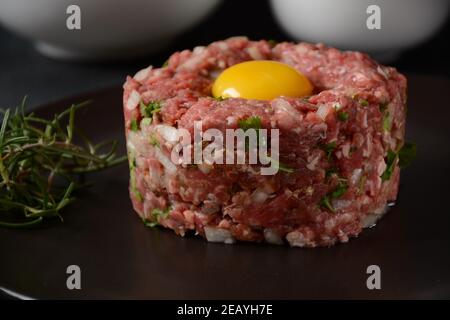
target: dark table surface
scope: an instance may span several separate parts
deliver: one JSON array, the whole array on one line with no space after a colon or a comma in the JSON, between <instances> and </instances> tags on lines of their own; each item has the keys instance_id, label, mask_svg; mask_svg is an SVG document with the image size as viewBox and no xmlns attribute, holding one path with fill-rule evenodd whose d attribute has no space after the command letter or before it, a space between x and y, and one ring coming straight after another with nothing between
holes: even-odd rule
<instances>
[{"instance_id":1,"label":"dark table surface","mask_svg":"<svg viewBox=\"0 0 450 320\"><path fill-rule=\"evenodd\" d=\"M91 91L107 87L120 85L128 74L133 74L138 70L150 64L161 65L173 51L179 50L209 43L215 40L237 35L246 35L253 39L275 39L279 41L290 40L277 24L271 12L269 4L265 1L258 1L258 13L256 17L254 1L225 1L211 16L195 27L181 35L168 47L156 53L144 58L103 63L70 63L46 58L34 50L32 43L13 34L0 26L0 107L8 107L17 105L26 94L29 98L29 107L34 108L42 104L57 100L85 91ZM395 61L390 63L402 72L430 75L437 77L450 77L450 63L448 47L448 35L450 35L450 18L446 25L432 39L416 48L406 51ZM255 17L251 23L247 22L249 16ZM0 291L0 298L5 297ZM230 24L230 16L234 17Z\"/></svg>"},{"instance_id":2,"label":"dark table surface","mask_svg":"<svg viewBox=\"0 0 450 320\"><path fill-rule=\"evenodd\" d=\"M24 95L28 95L30 106L33 107L84 91L94 90L123 83L126 75L133 74L138 70L150 64L161 65L173 51L179 50L209 43L216 40L237 35L246 35L253 39L261 39L290 40L277 24L270 9L268 1L258 1L258 15L255 15L255 1L225 1L211 16L195 27L180 36L167 48L145 58L96 64L69 63L50 59L43 56L34 50L33 45L25 39L19 37L0 27L0 107L14 106L19 103ZM446 77L450 77L450 65L449 52L446 48L450 31L450 18L446 26L429 41L414 49L404 52L398 60L391 63L402 72L411 73L416 73ZM254 17L251 24L248 20L249 16ZM230 16L234 17L230 24Z\"/></svg>"},{"instance_id":3,"label":"dark table surface","mask_svg":"<svg viewBox=\"0 0 450 320\"><path fill-rule=\"evenodd\" d=\"M208 243L199 237L188 236L181 238L168 229L145 227L132 208L128 191L129 170L126 164L89 176L86 181L96 182L88 189L80 190L77 201L63 211L64 224L56 219L31 230L0 229L0 286L29 297L44 299L306 299L450 299L450 214L445 200L448 196L448 174L450 166L450 149L442 147L450 138L450 130L442 120L450 116L450 81L427 76L408 75L410 88L406 139L417 144L418 154L411 166L402 171L399 194L396 203L376 226L362 232L357 239L328 248L293 248L261 244L241 243L234 245ZM74 100L94 100L89 107L76 113L85 119L77 124L95 141L117 139L121 154L125 148L125 138L122 132L123 117L121 112L104 112L104 106L120 111L122 90L118 87L67 99L41 109L42 115L47 117ZM74 264L80 267L81 273L81 290L68 290L66 268ZM368 265L375 265L380 268L381 290L368 290L366 283ZM436 112L422 112L421 106L431 105ZM439 95L423 94L435 90ZM102 119L100 131L98 119Z\"/></svg>"}]
</instances>

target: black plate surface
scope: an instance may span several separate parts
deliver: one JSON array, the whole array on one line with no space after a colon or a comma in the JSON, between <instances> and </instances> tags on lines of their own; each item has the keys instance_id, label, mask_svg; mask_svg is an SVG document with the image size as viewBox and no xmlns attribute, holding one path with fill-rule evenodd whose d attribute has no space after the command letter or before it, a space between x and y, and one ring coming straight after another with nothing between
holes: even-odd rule
<instances>
[{"instance_id":1,"label":"black plate surface","mask_svg":"<svg viewBox=\"0 0 450 320\"><path fill-rule=\"evenodd\" d=\"M396 206L373 228L365 231L355 240L329 248L304 249L252 244L225 245L208 243L200 238L181 238L168 231L146 228L132 209L127 190L128 168L124 165L90 177L96 184L83 194L64 214L65 222L33 230L0 229L0 287L32 298L147 298L151 299L248 298L450 298L450 211L449 207L450 137L450 80L411 75L409 79L409 92L407 138L418 144L418 155L412 166L402 172L400 192ZM92 99L94 103L77 119L96 139L115 138L120 140L124 149L121 89L115 88L64 100L41 108L43 114L50 114L75 102ZM73 264L81 268L81 290L68 290L66 286L66 267ZM378 265L381 269L381 290L368 290L366 286L368 265Z\"/></svg>"}]
</instances>

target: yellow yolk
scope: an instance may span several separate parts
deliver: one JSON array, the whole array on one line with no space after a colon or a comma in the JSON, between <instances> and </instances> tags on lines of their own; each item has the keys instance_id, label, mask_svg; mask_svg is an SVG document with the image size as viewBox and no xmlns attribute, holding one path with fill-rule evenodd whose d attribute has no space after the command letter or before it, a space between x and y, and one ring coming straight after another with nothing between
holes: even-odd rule
<instances>
[{"instance_id":1,"label":"yellow yolk","mask_svg":"<svg viewBox=\"0 0 450 320\"><path fill-rule=\"evenodd\" d=\"M302 74L293 68L286 64L274 61L258 60L241 63L234 65L223 71L215 81L212 88L212 93L214 97L255 99L260 100L270 100L280 96L293 97L301 97L311 95L313 87L309 80Z\"/></svg>"}]
</instances>

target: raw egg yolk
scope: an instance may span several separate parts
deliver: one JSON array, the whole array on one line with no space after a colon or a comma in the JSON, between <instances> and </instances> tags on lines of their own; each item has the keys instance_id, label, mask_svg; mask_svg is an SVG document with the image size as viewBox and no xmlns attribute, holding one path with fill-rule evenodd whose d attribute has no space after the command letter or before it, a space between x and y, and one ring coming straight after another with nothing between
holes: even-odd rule
<instances>
[{"instance_id":1,"label":"raw egg yolk","mask_svg":"<svg viewBox=\"0 0 450 320\"><path fill-rule=\"evenodd\" d=\"M286 64L274 61L258 60L240 63L232 66L223 71L214 82L212 89L212 93L215 98L238 98L264 100L270 100L281 96L292 97L301 97L311 95L313 87L307 77L290 66Z\"/></svg>"}]
</instances>

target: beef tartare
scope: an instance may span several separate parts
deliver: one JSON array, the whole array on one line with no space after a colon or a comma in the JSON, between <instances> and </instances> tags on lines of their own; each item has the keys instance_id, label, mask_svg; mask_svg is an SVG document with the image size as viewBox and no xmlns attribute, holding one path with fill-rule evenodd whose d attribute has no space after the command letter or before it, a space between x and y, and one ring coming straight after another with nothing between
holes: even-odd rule
<instances>
[{"instance_id":1,"label":"beef tartare","mask_svg":"<svg viewBox=\"0 0 450 320\"><path fill-rule=\"evenodd\" d=\"M162 68L147 67L125 81L123 99L127 145L130 168L130 195L135 210L148 226L160 226L171 229L182 236L191 231L213 242L233 243L237 240L273 243L304 247L329 246L356 236L385 213L388 204L396 199L400 174L398 154L404 143L406 104L406 78L393 68L380 65L364 53L337 50L321 44L295 43L273 43L269 41L251 41L244 37L235 37L206 46L174 53ZM258 129L279 129L279 171L273 175L261 175L262 164L227 164L209 163L193 164L173 163L170 153L179 141L178 128L193 133L195 121L201 121L203 130L214 128L220 131L242 128L242 123L256 120ZM211 91L216 78L225 70L239 63L252 60L278 61L291 67L308 78L313 87L311 95L299 98L280 96L267 100L213 97Z\"/></svg>"}]
</instances>

